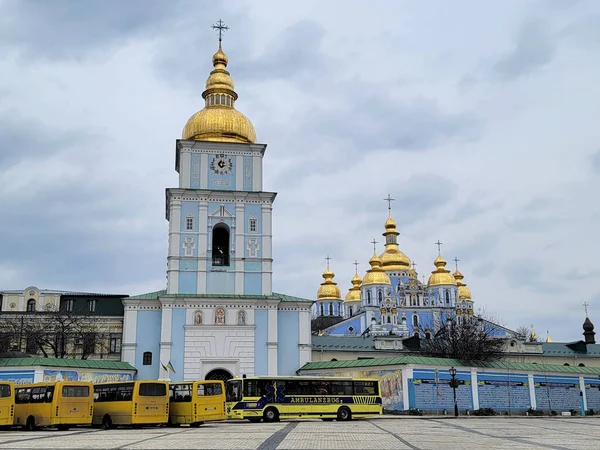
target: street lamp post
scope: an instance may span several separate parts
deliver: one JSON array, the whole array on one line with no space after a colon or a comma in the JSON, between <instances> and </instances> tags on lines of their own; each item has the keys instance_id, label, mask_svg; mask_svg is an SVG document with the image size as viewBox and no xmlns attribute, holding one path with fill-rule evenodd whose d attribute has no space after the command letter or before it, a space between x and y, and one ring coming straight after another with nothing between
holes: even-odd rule
<instances>
[{"instance_id":1,"label":"street lamp post","mask_svg":"<svg viewBox=\"0 0 600 450\"><path fill-rule=\"evenodd\" d=\"M456 370L453 366L449 369L450 377L451 375L451 380L449 384L453 389L454 409L455 418L456 417L458 417L458 409L456 393L456 389L459 385L459 381L456 378Z\"/></svg>"}]
</instances>

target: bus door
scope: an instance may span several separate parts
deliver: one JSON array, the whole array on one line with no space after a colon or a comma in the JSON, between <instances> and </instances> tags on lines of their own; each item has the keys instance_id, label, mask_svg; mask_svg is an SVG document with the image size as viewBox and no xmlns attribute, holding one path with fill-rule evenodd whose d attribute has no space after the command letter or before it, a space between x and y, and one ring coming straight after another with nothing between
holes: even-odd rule
<instances>
[{"instance_id":1,"label":"bus door","mask_svg":"<svg viewBox=\"0 0 600 450\"><path fill-rule=\"evenodd\" d=\"M14 391L14 387L12 383L4 382L6 383L0 383L0 426L7 426L13 425L14 419L14 410L15 406Z\"/></svg>"},{"instance_id":2,"label":"bus door","mask_svg":"<svg viewBox=\"0 0 600 450\"><path fill-rule=\"evenodd\" d=\"M141 417L153 416L157 418L157 422L161 422L163 420L158 420L159 417L166 414L168 421L168 409L169 397L167 384L154 382L139 382L137 399L134 397L134 415Z\"/></svg>"},{"instance_id":3,"label":"bus door","mask_svg":"<svg viewBox=\"0 0 600 450\"><path fill-rule=\"evenodd\" d=\"M93 410L93 397L91 385L81 385L57 384L53 394L50 390L54 386L49 386L46 395L50 396L54 395L57 396L54 403L61 419L67 419L70 421L74 419L91 419ZM51 398L46 401L51 401Z\"/></svg>"},{"instance_id":4,"label":"bus door","mask_svg":"<svg viewBox=\"0 0 600 450\"><path fill-rule=\"evenodd\" d=\"M212 380L210 381L199 381L197 385L197 400L194 406L194 413L197 417L196 421L211 420L225 420L225 393L223 381Z\"/></svg>"}]
</instances>

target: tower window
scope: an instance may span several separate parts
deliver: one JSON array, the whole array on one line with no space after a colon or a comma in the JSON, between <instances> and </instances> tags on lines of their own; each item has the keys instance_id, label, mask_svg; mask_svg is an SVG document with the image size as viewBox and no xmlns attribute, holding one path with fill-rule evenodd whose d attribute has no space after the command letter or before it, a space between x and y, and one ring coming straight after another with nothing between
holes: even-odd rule
<instances>
[{"instance_id":1,"label":"tower window","mask_svg":"<svg viewBox=\"0 0 600 450\"><path fill-rule=\"evenodd\" d=\"M349 316L352 316L353 314L353 308L351 307L349 307Z\"/></svg>"},{"instance_id":2,"label":"tower window","mask_svg":"<svg viewBox=\"0 0 600 450\"><path fill-rule=\"evenodd\" d=\"M73 310L74 304L74 300L72 299L67 299L63 301L62 306L64 308L62 308L64 312L72 312Z\"/></svg>"},{"instance_id":3,"label":"tower window","mask_svg":"<svg viewBox=\"0 0 600 450\"><path fill-rule=\"evenodd\" d=\"M381 290L379 291L378 292L378 298L379 304L381 304L383 300L383 295Z\"/></svg>"},{"instance_id":4,"label":"tower window","mask_svg":"<svg viewBox=\"0 0 600 450\"><path fill-rule=\"evenodd\" d=\"M371 304L371 292L369 291L367 291L367 300L368 304Z\"/></svg>"},{"instance_id":5,"label":"tower window","mask_svg":"<svg viewBox=\"0 0 600 450\"><path fill-rule=\"evenodd\" d=\"M413 316L413 326L417 326L419 325L418 316L419 315L415 314Z\"/></svg>"},{"instance_id":6,"label":"tower window","mask_svg":"<svg viewBox=\"0 0 600 450\"><path fill-rule=\"evenodd\" d=\"M332 316L334 315L333 307L333 303L330 303L329 306L329 315Z\"/></svg>"},{"instance_id":7,"label":"tower window","mask_svg":"<svg viewBox=\"0 0 600 450\"><path fill-rule=\"evenodd\" d=\"M251 217L249 220L249 231L254 233L257 232L257 220L255 217Z\"/></svg>"},{"instance_id":8,"label":"tower window","mask_svg":"<svg viewBox=\"0 0 600 450\"><path fill-rule=\"evenodd\" d=\"M210 105L214 105L214 96L211 95L210 98Z\"/></svg>"},{"instance_id":9,"label":"tower window","mask_svg":"<svg viewBox=\"0 0 600 450\"><path fill-rule=\"evenodd\" d=\"M229 255L229 248L230 234L227 225L220 223L213 228L212 239L212 260L213 266L230 266Z\"/></svg>"},{"instance_id":10,"label":"tower window","mask_svg":"<svg viewBox=\"0 0 600 450\"><path fill-rule=\"evenodd\" d=\"M387 323L390 324L391 322L391 317L389 316L387 316Z\"/></svg>"},{"instance_id":11,"label":"tower window","mask_svg":"<svg viewBox=\"0 0 600 450\"><path fill-rule=\"evenodd\" d=\"M450 294L448 290L446 290L445 293L445 299L447 304L451 303L450 302Z\"/></svg>"},{"instance_id":12,"label":"tower window","mask_svg":"<svg viewBox=\"0 0 600 450\"><path fill-rule=\"evenodd\" d=\"M152 365L152 352L144 352L143 355L143 365Z\"/></svg>"},{"instance_id":13,"label":"tower window","mask_svg":"<svg viewBox=\"0 0 600 450\"><path fill-rule=\"evenodd\" d=\"M324 316L324 305L322 304L320 304L320 316Z\"/></svg>"},{"instance_id":14,"label":"tower window","mask_svg":"<svg viewBox=\"0 0 600 450\"><path fill-rule=\"evenodd\" d=\"M35 312L36 310L36 301L33 299L29 299L27 303L27 312Z\"/></svg>"},{"instance_id":15,"label":"tower window","mask_svg":"<svg viewBox=\"0 0 600 450\"><path fill-rule=\"evenodd\" d=\"M90 312L94 312L96 311L96 307L97 301L96 299L90 299L92 300L88 300L88 311Z\"/></svg>"},{"instance_id":16,"label":"tower window","mask_svg":"<svg viewBox=\"0 0 600 450\"><path fill-rule=\"evenodd\" d=\"M194 217L190 214L189 213L186 217L185 227L186 231L193 231L194 227Z\"/></svg>"}]
</instances>

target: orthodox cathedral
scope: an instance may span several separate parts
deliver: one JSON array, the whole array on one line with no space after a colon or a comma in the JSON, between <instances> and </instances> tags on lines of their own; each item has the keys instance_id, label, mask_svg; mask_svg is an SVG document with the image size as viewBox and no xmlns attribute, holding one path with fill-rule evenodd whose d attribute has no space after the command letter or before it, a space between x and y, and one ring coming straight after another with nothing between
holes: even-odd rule
<instances>
[{"instance_id":1,"label":"orthodox cathedral","mask_svg":"<svg viewBox=\"0 0 600 450\"><path fill-rule=\"evenodd\" d=\"M129 297L123 300L124 312L122 359L136 367L139 379L227 379L234 375L290 375L311 360L310 309L314 301L272 292L272 208L277 193L264 191L262 171L266 145L257 143L253 123L234 107L238 96L227 68L228 60L219 40L219 47L212 59L213 66L203 91L204 108L190 117L175 145L175 169L179 175L179 187L166 189L166 218L169 222L168 237L167 283L166 290Z\"/></svg>"},{"instance_id":2,"label":"orthodox cathedral","mask_svg":"<svg viewBox=\"0 0 600 450\"><path fill-rule=\"evenodd\" d=\"M438 255L434 262L434 269L431 273L427 282L419 280L414 263L399 249L397 225L392 217L391 204L392 199L388 194L388 218L384 225L385 250L379 256L375 248L377 241L373 240L374 252L369 262L370 267L361 279L357 271L351 281L351 287L343 299L328 261L312 312L313 319L329 317L334 324L320 331L318 335L327 335L340 337L363 336L367 334L371 336L393 336L404 338L414 336L426 338L448 317L472 316L474 312L470 289L463 281L464 277L457 267L453 273L446 268L447 263L441 254L441 242L437 241ZM515 333L498 325L488 324L496 337L507 337Z\"/></svg>"}]
</instances>

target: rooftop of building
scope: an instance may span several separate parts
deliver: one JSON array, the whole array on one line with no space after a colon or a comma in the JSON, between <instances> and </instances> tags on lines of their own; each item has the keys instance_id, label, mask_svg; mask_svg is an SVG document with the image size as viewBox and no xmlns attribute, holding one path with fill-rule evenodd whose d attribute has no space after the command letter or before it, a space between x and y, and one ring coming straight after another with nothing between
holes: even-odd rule
<instances>
[{"instance_id":1,"label":"rooftop of building","mask_svg":"<svg viewBox=\"0 0 600 450\"><path fill-rule=\"evenodd\" d=\"M48 289L39 289L40 294L56 295L75 296L83 296L106 297L128 297L128 294L104 293L91 292L73 291L62 290ZM18 294L22 294L28 289L14 289L12 290L0 290L0 294L11 295Z\"/></svg>"},{"instance_id":2,"label":"rooftop of building","mask_svg":"<svg viewBox=\"0 0 600 450\"><path fill-rule=\"evenodd\" d=\"M278 300L281 302L314 302L314 300L273 292L271 295L259 295L237 294L167 294L166 289L157 291L128 297L128 299L151 300L157 300L160 298L199 298L222 299L237 299L260 300Z\"/></svg>"},{"instance_id":3,"label":"rooftop of building","mask_svg":"<svg viewBox=\"0 0 600 450\"><path fill-rule=\"evenodd\" d=\"M0 367L35 366L53 367L74 368L117 370L122 370L137 371L133 366L126 362L117 361L101 360L64 359L60 358L29 357L24 357L20 358L0 358Z\"/></svg>"}]
</instances>

